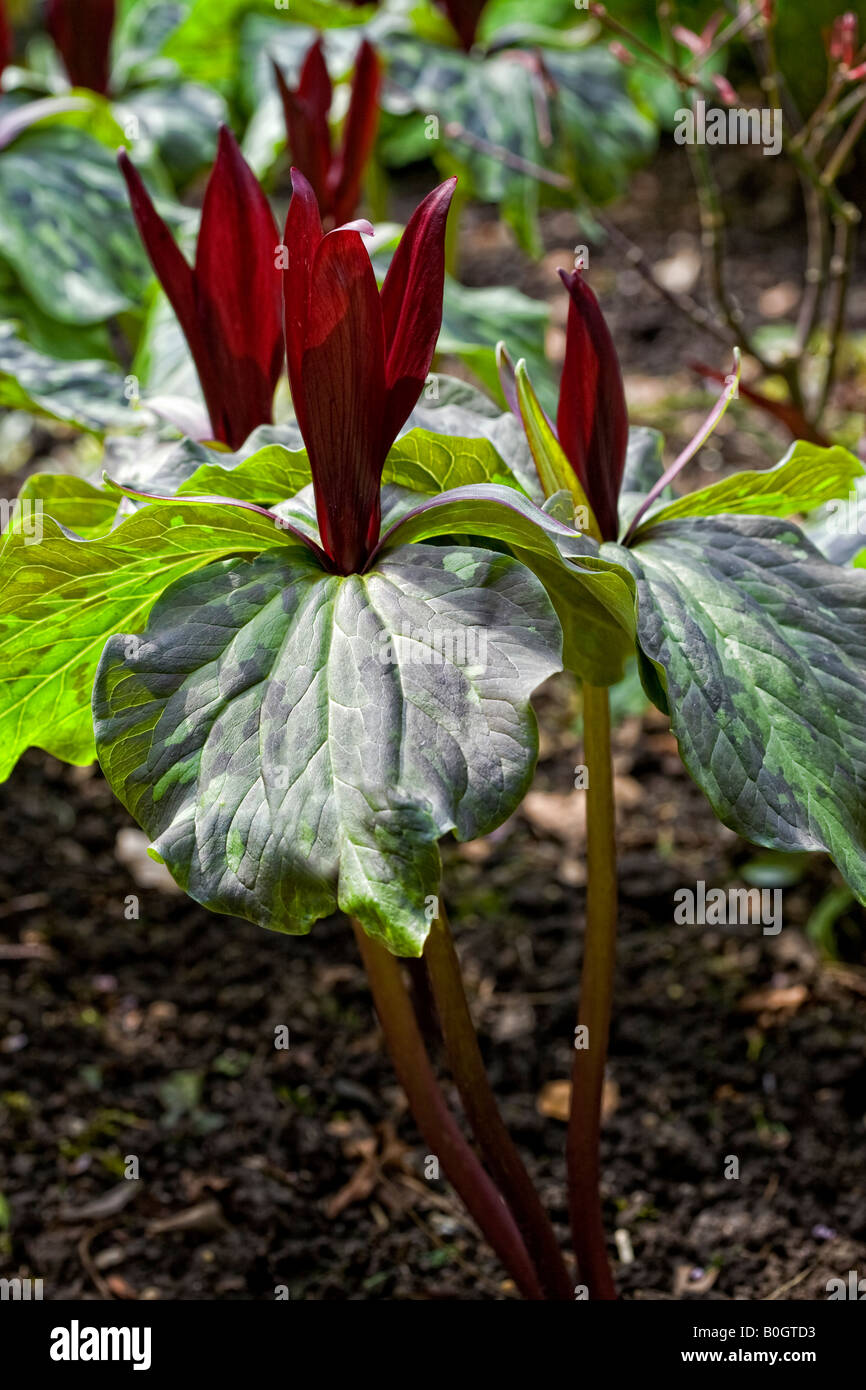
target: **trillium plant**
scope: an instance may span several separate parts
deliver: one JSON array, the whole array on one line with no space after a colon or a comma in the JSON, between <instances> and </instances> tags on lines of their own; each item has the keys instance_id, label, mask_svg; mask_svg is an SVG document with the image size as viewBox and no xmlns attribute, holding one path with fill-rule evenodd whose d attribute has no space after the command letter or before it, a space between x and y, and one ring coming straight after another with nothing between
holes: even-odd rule
<instances>
[{"instance_id":1,"label":"trillium plant","mask_svg":"<svg viewBox=\"0 0 866 1390\"><path fill-rule=\"evenodd\" d=\"M227 132L205 198L195 268L190 268L126 158L122 162L140 232L193 350L219 449L180 444L169 487L127 476L100 486L46 473L29 478L0 553L0 756L4 776L29 744L79 765L94 758L179 885L199 904L295 936L340 910L350 921L395 1068L423 1137L525 1299L615 1298L600 1203L599 1120L611 1012L617 909L609 691L635 657L648 695L669 717L686 765L724 822L759 845L828 851L858 897L866 899L866 571L831 565L790 518L847 493L863 468L846 450L799 443L769 472L743 472L681 497L671 487L736 392L737 367L702 431L667 469L658 435L629 427L617 355L596 297L579 271L562 274L569 301L566 357L555 424L542 411L524 364L499 353L509 416L446 401L455 384L441 377L438 409L424 402L442 317L445 231L454 180L439 186L414 210L380 288L366 245L370 223L325 220L314 181L296 169L282 243L259 189ZM582 681L588 808L586 924L567 1153L574 1256L566 1257L501 1117L486 1077L443 904L439 839L484 837L514 812L531 782L539 744L531 694L563 666ZM436 1078L400 958L422 960L466 1125L459 1123ZM303 448L252 444L247 435L266 420L284 359ZM22 522L37 509L40 534Z\"/></svg>"},{"instance_id":2,"label":"trillium plant","mask_svg":"<svg viewBox=\"0 0 866 1390\"><path fill-rule=\"evenodd\" d=\"M323 40L319 37L308 52L302 67L297 88L290 88L279 65L274 64L274 72L284 111L287 143L293 163L308 180L317 199L322 219L330 227L346 223L356 212L364 172L373 150L378 123L381 67L373 46L365 38L360 44L351 79L351 95L339 148L334 150L329 122L333 91L323 52Z\"/></svg>"}]
</instances>

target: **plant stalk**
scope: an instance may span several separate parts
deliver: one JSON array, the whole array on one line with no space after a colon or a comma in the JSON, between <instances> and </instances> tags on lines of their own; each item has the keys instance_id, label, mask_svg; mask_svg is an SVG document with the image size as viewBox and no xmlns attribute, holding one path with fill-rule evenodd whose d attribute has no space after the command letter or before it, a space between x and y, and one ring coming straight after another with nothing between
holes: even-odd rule
<instances>
[{"instance_id":1,"label":"plant stalk","mask_svg":"<svg viewBox=\"0 0 866 1390\"><path fill-rule=\"evenodd\" d=\"M370 938L354 918L352 924L369 980L374 1002L397 1076L407 1096L413 1116L432 1154L438 1157L449 1180L525 1298L536 1302L544 1299L533 1265L510 1211L458 1127L438 1086L414 1013L399 961L384 946Z\"/></svg>"},{"instance_id":2,"label":"plant stalk","mask_svg":"<svg viewBox=\"0 0 866 1390\"><path fill-rule=\"evenodd\" d=\"M575 1046L567 1150L570 1214L580 1279L586 1283L591 1299L611 1300L617 1297L608 1260L601 1208L599 1151L602 1099L612 1002L617 916L617 890L614 793L611 751L608 690L583 684L584 758L587 768L587 906L583 965L581 975L578 1026L588 1031L575 1037L577 1045L586 1037L588 1046Z\"/></svg>"},{"instance_id":3,"label":"plant stalk","mask_svg":"<svg viewBox=\"0 0 866 1390\"><path fill-rule=\"evenodd\" d=\"M503 1122L489 1082L465 994L460 966L447 920L441 910L432 924L424 953L441 1026L449 1067L460 1093L467 1119L489 1170L509 1206L538 1273L545 1298L556 1301L572 1301L574 1284L568 1273L555 1233L521 1158Z\"/></svg>"}]
</instances>

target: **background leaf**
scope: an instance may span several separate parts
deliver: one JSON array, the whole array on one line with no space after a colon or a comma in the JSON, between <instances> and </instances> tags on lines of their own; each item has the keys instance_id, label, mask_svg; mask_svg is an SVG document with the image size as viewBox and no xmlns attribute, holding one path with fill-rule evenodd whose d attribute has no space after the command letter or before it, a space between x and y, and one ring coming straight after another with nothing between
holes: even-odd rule
<instances>
[{"instance_id":1,"label":"background leaf","mask_svg":"<svg viewBox=\"0 0 866 1390\"><path fill-rule=\"evenodd\" d=\"M21 285L45 313L61 322L83 325L97 323L138 304L151 272L134 226L125 188L113 154L79 130L57 127L31 129L0 153L0 255L13 269Z\"/></svg>"},{"instance_id":2,"label":"background leaf","mask_svg":"<svg viewBox=\"0 0 866 1390\"><path fill-rule=\"evenodd\" d=\"M783 850L827 850L858 895L866 901L866 575L830 565L793 524L762 517L726 516L660 522L632 552L606 544L600 552L629 566L637 583L639 644L645 655L664 669L672 725L686 766L724 823L755 843Z\"/></svg>"}]
</instances>

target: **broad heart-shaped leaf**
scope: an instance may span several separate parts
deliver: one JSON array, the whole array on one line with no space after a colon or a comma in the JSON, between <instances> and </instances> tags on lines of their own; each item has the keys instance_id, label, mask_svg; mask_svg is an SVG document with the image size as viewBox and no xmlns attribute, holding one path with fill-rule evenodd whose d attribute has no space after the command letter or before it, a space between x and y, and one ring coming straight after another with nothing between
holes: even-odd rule
<instances>
[{"instance_id":1,"label":"broad heart-shaped leaf","mask_svg":"<svg viewBox=\"0 0 866 1390\"><path fill-rule=\"evenodd\" d=\"M112 153L79 130L55 126L28 130L0 155L0 256L11 265L23 287L44 312L63 323L94 324L137 305L151 274L135 229L124 185Z\"/></svg>"},{"instance_id":2,"label":"broad heart-shaped leaf","mask_svg":"<svg viewBox=\"0 0 866 1390\"><path fill-rule=\"evenodd\" d=\"M866 574L833 566L806 539L795 525L770 518L725 515L660 522L633 551L606 544L600 552L629 567L637 583L639 645L645 655L664 669L671 720L685 764L725 824L756 843L784 850L827 850L857 894L866 901Z\"/></svg>"},{"instance_id":3,"label":"broad heart-shaped leaf","mask_svg":"<svg viewBox=\"0 0 866 1390\"><path fill-rule=\"evenodd\" d=\"M297 935L340 906L397 955L420 956L428 928L428 900L439 892L438 838L449 829L463 840L489 832L515 808L532 778L538 735L528 700L533 689L560 666L560 630L541 584L513 558L481 548L411 545L385 553L365 575L330 576L297 552L221 561L172 585L155 606L134 660L124 637L114 637L103 652L94 690L94 721L100 762L113 789L154 840L154 847L185 891L208 907Z\"/></svg>"},{"instance_id":4,"label":"broad heart-shaped leaf","mask_svg":"<svg viewBox=\"0 0 866 1390\"><path fill-rule=\"evenodd\" d=\"M824 448L800 440L794 444L779 464L772 469L734 474L705 488L691 492L648 513L638 528L635 539L639 539L661 523L684 517L714 516L723 513L786 517L794 513L810 511L830 499L846 495L864 472L863 464L850 452L839 446Z\"/></svg>"},{"instance_id":5,"label":"broad heart-shaped leaf","mask_svg":"<svg viewBox=\"0 0 866 1390\"><path fill-rule=\"evenodd\" d=\"M88 540L75 539L47 514L30 518L5 533L0 550L0 780L6 778L24 749L33 745L72 763L85 764L93 759L94 749L89 707L94 672L106 639L116 631L141 628L155 599L177 578L223 555L294 547L293 536L263 516L232 505L216 506L178 501L141 508L107 535ZM41 532L34 540L33 522Z\"/></svg>"},{"instance_id":6,"label":"broad heart-shaped leaf","mask_svg":"<svg viewBox=\"0 0 866 1390\"><path fill-rule=\"evenodd\" d=\"M110 428L142 427L154 421L149 413L136 411L124 394L125 379L119 371L104 361L68 361L49 357L21 339L12 324L0 322L0 407L25 410L99 434Z\"/></svg>"},{"instance_id":7,"label":"broad heart-shaped leaf","mask_svg":"<svg viewBox=\"0 0 866 1390\"><path fill-rule=\"evenodd\" d=\"M565 665L592 684L605 686L620 680L634 645L634 590L629 573L614 559L602 558L594 542L542 510L514 488L483 484L444 492L412 508L384 532L379 545L384 549L438 536L469 534L501 542L543 581L563 629Z\"/></svg>"}]
</instances>

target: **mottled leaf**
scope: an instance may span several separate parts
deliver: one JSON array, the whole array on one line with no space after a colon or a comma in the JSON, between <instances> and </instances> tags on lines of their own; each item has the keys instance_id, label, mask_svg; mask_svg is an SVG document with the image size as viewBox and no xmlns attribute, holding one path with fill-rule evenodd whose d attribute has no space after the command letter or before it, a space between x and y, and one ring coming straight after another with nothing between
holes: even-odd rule
<instances>
[{"instance_id":1,"label":"mottled leaf","mask_svg":"<svg viewBox=\"0 0 866 1390\"><path fill-rule=\"evenodd\" d=\"M94 324L137 305L151 275L134 226L123 182L111 152L79 130L54 126L29 130L0 154L0 256L11 265L23 287L44 312L63 323Z\"/></svg>"},{"instance_id":2,"label":"mottled leaf","mask_svg":"<svg viewBox=\"0 0 866 1390\"><path fill-rule=\"evenodd\" d=\"M810 544L794 524L770 518L727 515L660 522L631 552L615 545L603 545L601 553L629 567L637 582L639 644L644 654L664 670L672 725L685 763L724 823L754 842L782 850L827 850L858 895L866 901L866 573L834 567Z\"/></svg>"},{"instance_id":3,"label":"mottled leaf","mask_svg":"<svg viewBox=\"0 0 866 1390\"><path fill-rule=\"evenodd\" d=\"M543 581L563 629L565 666L593 684L608 685L620 680L634 644L634 593L629 574L619 565L600 557L596 544L542 510L516 490L491 483L448 491L419 503L383 534L382 544L385 548L438 536L469 534L501 542Z\"/></svg>"},{"instance_id":4,"label":"mottled leaf","mask_svg":"<svg viewBox=\"0 0 866 1390\"><path fill-rule=\"evenodd\" d=\"M106 361L71 361L52 358L32 347L18 336L11 324L0 322L0 406L22 410L77 426L87 431L100 434L110 428L140 428L153 421L148 412L139 412L125 394L125 378Z\"/></svg>"},{"instance_id":5,"label":"mottled leaf","mask_svg":"<svg viewBox=\"0 0 866 1390\"><path fill-rule=\"evenodd\" d=\"M240 915L268 927L301 934L340 905L397 954L420 956L429 923L428 901L439 892L438 838L449 829L465 840L494 829L519 803L533 772L537 734L528 699L533 689L559 666L560 631L543 589L528 571L509 557L480 549L417 545L390 551L364 576L327 576L310 560L271 552L251 561L225 560L176 582L155 607L134 660L121 636L111 639L101 661L93 697L99 759L114 790L153 838L156 851L191 897L216 910Z\"/></svg>"}]
</instances>

